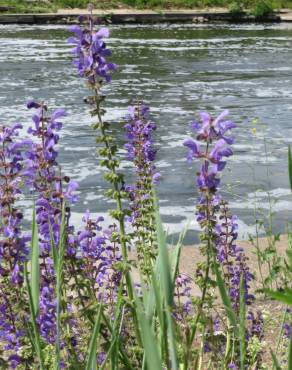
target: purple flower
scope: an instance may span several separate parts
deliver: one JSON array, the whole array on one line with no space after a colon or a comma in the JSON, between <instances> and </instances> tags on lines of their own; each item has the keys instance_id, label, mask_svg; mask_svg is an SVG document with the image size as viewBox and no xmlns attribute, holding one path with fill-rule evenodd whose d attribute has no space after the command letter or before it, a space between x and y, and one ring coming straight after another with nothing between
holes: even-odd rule
<instances>
[{"instance_id":1,"label":"purple flower","mask_svg":"<svg viewBox=\"0 0 292 370\"><path fill-rule=\"evenodd\" d=\"M65 213L65 222L67 226L66 232L68 240L66 254L72 258L76 258L76 253L73 234L74 229L70 224L70 205L77 200L75 192L79 185L65 176L60 176L59 166L57 162L58 153L56 147L59 140L59 136L58 132L62 127L60 119L66 115L65 109L57 109L49 116L47 106L42 103L30 102L29 107L37 109L32 117L33 125L28 129L28 133L35 139L26 154L25 169L23 173L26 177L26 183L31 189L36 196L35 208L36 214L36 221L38 226L41 263L40 266L41 280L40 308L37 320L39 325L42 338L49 343L54 344L56 337L56 308L55 285L55 274L53 262L51 256L51 252L52 242L56 249L59 245L63 203L66 202Z\"/></svg>"},{"instance_id":2,"label":"purple flower","mask_svg":"<svg viewBox=\"0 0 292 370\"><path fill-rule=\"evenodd\" d=\"M78 70L80 76L85 77L90 85L97 85L100 79L104 80L108 83L111 79L111 72L116 70L117 66L113 63L107 62L106 57L110 56L111 52L107 47L103 39L109 37L109 30L106 28L102 28L98 30L94 30L93 21L90 17L90 28L77 26L70 26L69 31L74 33L75 35L69 38L68 42L75 45L72 51L75 58L73 63Z\"/></svg>"},{"instance_id":3,"label":"purple flower","mask_svg":"<svg viewBox=\"0 0 292 370\"><path fill-rule=\"evenodd\" d=\"M230 146L233 142L233 138L228 136L228 132L235 127L234 123L225 119L229 111L224 111L216 118L212 118L210 114L204 112L200 114L201 121L192 122L192 128L197 132L196 141L189 139L183 143L189 150L187 157L188 161L195 159L201 159L202 163L201 167L196 179L200 194L197 206L197 222L200 224L203 231L203 240L208 240L211 242L205 245L205 253L210 256L214 247L217 254L217 260L223 273L227 289L236 314L239 315L241 283L243 288L245 303L249 306L252 302L254 297L250 292L250 283L254 278L248 268L247 259L242 248L238 247L236 243L238 226L236 217L232 215L227 202L223 200L219 193L221 177L220 175L226 164L225 158L232 156L233 152ZM262 326L262 318L259 314L256 318L250 310L249 319L252 323L248 336L257 335L261 340ZM229 363L229 369L237 369L236 363Z\"/></svg>"},{"instance_id":4,"label":"purple flower","mask_svg":"<svg viewBox=\"0 0 292 370\"><path fill-rule=\"evenodd\" d=\"M135 246L139 255L140 265L146 275L150 272L149 269L152 262L156 255L155 245L155 224L154 211L155 207L154 202L153 185L157 183L161 176L156 170L154 163L156 151L153 146L153 133L156 129L156 124L149 119L149 107L142 102L138 102L136 106L132 105L128 108L128 113L126 117L126 123L124 126L126 133L127 142L124 146L127 152L128 159L133 162L136 176L135 184L131 186L126 186L125 189L128 193L130 201L131 216L129 218L134 231Z\"/></svg>"},{"instance_id":5,"label":"purple flower","mask_svg":"<svg viewBox=\"0 0 292 370\"><path fill-rule=\"evenodd\" d=\"M108 305L109 312L113 313L114 303L116 301L118 289L120 285L122 275L120 271L116 268L116 264L121 261L122 258L120 250L120 244L118 240L115 240L114 236L118 231L116 225L112 225L107 229L102 229L101 224L103 218L92 219L88 211L87 211L83 219L85 223L84 229L78 232L75 241L79 254L78 258L81 271L82 269L84 279L92 284L97 299Z\"/></svg>"}]
</instances>

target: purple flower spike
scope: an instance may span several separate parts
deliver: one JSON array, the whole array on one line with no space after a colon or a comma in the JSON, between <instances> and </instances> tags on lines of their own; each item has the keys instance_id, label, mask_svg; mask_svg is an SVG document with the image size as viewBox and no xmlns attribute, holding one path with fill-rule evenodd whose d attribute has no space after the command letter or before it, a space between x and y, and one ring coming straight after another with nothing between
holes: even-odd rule
<instances>
[{"instance_id":1,"label":"purple flower spike","mask_svg":"<svg viewBox=\"0 0 292 370\"><path fill-rule=\"evenodd\" d=\"M51 256L51 246L53 241L55 246L59 246L63 204L65 200L65 222L67 226L66 234L68 239L66 252L67 256L74 259L76 256L76 242L72 234L73 228L70 224L70 205L77 200L75 193L79 185L65 176L61 178L59 167L57 160L58 154L56 146L59 141L59 132L62 126L60 119L66 115L65 109L57 109L50 115L47 114L47 107L40 103L32 102L29 107L36 109L35 113L32 118L33 124L27 131L34 139L30 147L26 152L26 157L23 174L26 183L31 189L37 197L35 204L36 220L38 227L41 265L40 266L41 283L40 306L39 314L37 320L43 340L51 344L55 343L56 337L56 308L55 285L55 276L54 265ZM14 282L18 280L17 269L13 275Z\"/></svg>"},{"instance_id":2,"label":"purple flower spike","mask_svg":"<svg viewBox=\"0 0 292 370\"><path fill-rule=\"evenodd\" d=\"M226 163L223 159L232 156L233 152L230 146L233 142L233 137L225 135L236 126L234 123L226 119L229 111L224 111L215 119L205 112L200 114L201 122L192 122L192 128L197 132L196 141L189 139L184 142L184 145L189 148L188 159L200 158L202 161L200 171L197 175L197 185L199 189L200 195L197 207L197 221L201 226L205 239L211 240L217 254L217 260L222 270L233 307L237 315L239 315L241 282L243 287L245 303L250 306L254 298L250 292L250 283L254 278L248 268L247 259L242 248L238 247L236 241L238 234L238 229L237 218L231 214L228 203L221 198L219 191L221 178L220 173L225 167ZM259 317L255 318L251 311L249 319L252 323L249 336L256 335L260 338L262 331L262 323ZM233 369L237 369L237 363L230 363L228 368ZM205 249L206 254L211 253L206 244ZM201 142L200 146L197 142Z\"/></svg>"},{"instance_id":3,"label":"purple flower spike","mask_svg":"<svg viewBox=\"0 0 292 370\"><path fill-rule=\"evenodd\" d=\"M153 133L156 129L156 125L149 118L149 107L141 101L136 105L131 105L128 109L128 113L126 117L126 123L124 127L126 132L127 144L123 147L126 149L128 159L133 162L135 168L136 178L135 185L124 188L128 193L130 200L131 215L129 219L133 227L135 235L138 240L135 244L139 255L143 272L147 275L150 266L146 267L147 262L155 259L156 254L154 242L155 238L153 226L155 224L154 215L155 204L154 206L153 184L157 184L161 176L156 170L154 163L156 152L153 146L153 141L152 137Z\"/></svg>"},{"instance_id":4,"label":"purple flower spike","mask_svg":"<svg viewBox=\"0 0 292 370\"><path fill-rule=\"evenodd\" d=\"M90 17L90 28L75 26L70 26L69 31L74 33L76 35L69 38L68 42L74 45L72 52L75 58L73 63L78 70L80 76L86 78L88 83L93 86L97 86L101 80L109 83L111 79L111 72L117 68L114 63L107 62L106 57L111 55L111 51L107 48L103 39L109 37L109 32L108 28L101 28L98 30L94 29L93 21Z\"/></svg>"}]
</instances>

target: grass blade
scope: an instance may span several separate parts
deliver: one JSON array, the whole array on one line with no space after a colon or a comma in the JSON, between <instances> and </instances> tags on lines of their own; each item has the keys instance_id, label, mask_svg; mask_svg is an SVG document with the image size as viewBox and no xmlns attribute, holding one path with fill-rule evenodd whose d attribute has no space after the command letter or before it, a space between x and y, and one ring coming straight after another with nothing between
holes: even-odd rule
<instances>
[{"instance_id":1,"label":"grass blade","mask_svg":"<svg viewBox=\"0 0 292 370\"><path fill-rule=\"evenodd\" d=\"M39 252L38 229L36 219L35 209L34 207L33 214L32 228L31 251L31 287L31 291L33 307L35 316L37 316L39 308L39 301L40 279L40 275L39 256Z\"/></svg>"},{"instance_id":2,"label":"grass blade","mask_svg":"<svg viewBox=\"0 0 292 370\"><path fill-rule=\"evenodd\" d=\"M135 295L136 306L137 310L137 315L141 330L142 338L145 352L145 356L147 364L149 369L154 370L161 370L163 366L158 350L158 344L149 322L147 319L142 307L142 305L138 297Z\"/></svg>"},{"instance_id":3,"label":"grass blade","mask_svg":"<svg viewBox=\"0 0 292 370\"><path fill-rule=\"evenodd\" d=\"M240 368L241 370L245 370L245 364L246 350L245 345L246 339L245 332L246 308L245 295L243 281L243 277L241 274L240 285L240 302L239 323L239 335L240 355Z\"/></svg>"},{"instance_id":4,"label":"grass blade","mask_svg":"<svg viewBox=\"0 0 292 370\"><path fill-rule=\"evenodd\" d=\"M40 367L40 370L45 370L44 365L42 352L39 333L36 321L36 317L33 300L32 293L29 280L27 267L27 263L25 263L24 266L24 277L25 279L28 296L31 320L33 331L33 338L32 338L35 349Z\"/></svg>"},{"instance_id":5,"label":"grass blade","mask_svg":"<svg viewBox=\"0 0 292 370\"><path fill-rule=\"evenodd\" d=\"M277 370L282 370L281 366L280 365L276 356L272 350L270 350L271 355L273 363L273 369L275 368Z\"/></svg>"},{"instance_id":6,"label":"grass blade","mask_svg":"<svg viewBox=\"0 0 292 370\"><path fill-rule=\"evenodd\" d=\"M276 300L284 303L288 305L292 306L292 289L290 289L286 288L284 291L280 292L274 291L267 289L264 290L264 292L272 298L276 299Z\"/></svg>"},{"instance_id":7,"label":"grass blade","mask_svg":"<svg viewBox=\"0 0 292 370\"><path fill-rule=\"evenodd\" d=\"M130 370L134 370L134 368L132 366L127 354L126 354L124 349L120 342L117 344L119 344L120 358L125 367L125 369ZM113 329L114 330L108 318L104 313L102 310L102 317L103 321L110 333L113 333ZM109 340L105 337L103 338L107 341Z\"/></svg>"},{"instance_id":8,"label":"grass blade","mask_svg":"<svg viewBox=\"0 0 292 370\"><path fill-rule=\"evenodd\" d=\"M52 227L51 223L49 222L50 240L50 244L52 255L54 266L54 270L57 271L58 269L58 251L57 247L54 242L54 239Z\"/></svg>"},{"instance_id":9,"label":"grass blade","mask_svg":"<svg viewBox=\"0 0 292 370\"><path fill-rule=\"evenodd\" d=\"M97 343L97 339L100 328L100 325L102 313L102 306L100 305L96 319L94 327L92 333L88 350L88 354L87 359L85 370L96 370L97 368L96 361Z\"/></svg>"},{"instance_id":10,"label":"grass blade","mask_svg":"<svg viewBox=\"0 0 292 370\"><path fill-rule=\"evenodd\" d=\"M167 249L165 233L163 229L161 220L160 215L157 208L155 214L156 219L157 239L158 243L159 259L159 270L161 278L162 290L166 300L166 303L171 306L173 303L173 283L171 278L169 258Z\"/></svg>"},{"instance_id":11,"label":"grass blade","mask_svg":"<svg viewBox=\"0 0 292 370\"><path fill-rule=\"evenodd\" d=\"M56 357L55 368L58 370L60 369L60 365L61 357L60 359L61 343L61 314L62 294L63 272L63 267L65 251L66 233L65 207L65 202L63 202L62 207L61 221L60 228L60 237L58 247L58 252L56 278L56 296L57 300L56 317L56 327L57 331L56 336Z\"/></svg>"},{"instance_id":12,"label":"grass blade","mask_svg":"<svg viewBox=\"0 0 292 370\"><path fill-rule=\"evenodd\" d=\"M173 288L175 285L175 280L178 272L182 243L185 237L187 230L187 226L184 231L180 234L178 242L176 246L172 251L172 252L170 255L170 265L172 274Z\"/></svg>"},{"instance_id":13,"label":"grass blade","mask_svg":"<svg viewBox=\"0 0 292 370\"><path fill-rule=\"evenodd\" d=\"M173 319L169 309L168 308L166 312L167 318L167 322L168 336L170 353L171 365L171 369L173 370L178 370L177 357L176 342L174 329L173 324Z\"/></svg>"},{"instance_id":14,"label":"grass blade","mask_svg":"<svg viewBox=\"0 0 292 370\"><path fill-rule=\"evenodd\" d=\"M217 285L220 293L223 304L224 304L225 310L229 320L234 332L235 336L239 337L239 333L236 316L232 307L232 305L228 294L227 293L224 281L223 280L222 276L217 263L215 261L214 266L217 281Z\"/></svg>"}]
</instances>

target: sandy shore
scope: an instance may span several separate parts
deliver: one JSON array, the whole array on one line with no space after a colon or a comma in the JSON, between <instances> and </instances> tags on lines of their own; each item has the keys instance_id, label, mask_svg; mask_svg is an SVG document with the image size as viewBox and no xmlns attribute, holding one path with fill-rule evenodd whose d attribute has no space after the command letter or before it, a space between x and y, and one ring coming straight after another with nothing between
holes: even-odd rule
<instances>
[{"instance_id":1,"label":"sandy shore","mask_svg":"<svg viewBox=\"0 0 292 370\"><path fill-rule=\"evenodd\" d=\"M196 268L196 264L199 262L204 261L204 257L201 255L198 244L195 246L186 246L182 247L181 253L180 264L180 272L187 274L188 276L193 277L195 273ZM248 241L239 241L238 245L244 248L244 251L249 260L248 259L248 264L251 271L259 278L259 271L258 260L256 254L256 250L254 246ZM279 241L275 242L275 246L277 253L281 256L285 256L285 252L288 246L288 239L287 235L281 235ZM259 248L262 250L266 249L269 245L269 238L259 238L258 242L259 244ZM265 277L268 273L268 267L266 264L261 266L262 272ZM257 288L260 286L256 283L255 287ZM198 290L193 286L194 292Z\"/></svg>"},{"instance_id":2,"label":"sandy shore","mask_svg":"<svg viewBox=\"0 0 292 370\"><path fill-rule=\"evenodd\" d=\"M205 257L201 255L199 245L194 245L192 246L183 246L181 250L181 254L180 258L179 269L180 273L186 274L192 279L194 278L197 264L205 260ZM238 245L242 247L245 253L248 258L247 262L251 272L257 277L256 281L253 285L254 289L260 288L259 279L260 278L258 261L256 253L256 249L251 242L247 241L239 241ZM281 235L279 241L275 242L275 246L278 255L285 256L285 252L288 247L288 235ZM258 243L260 250L266 249L269 245L269 238L259 238ZM261 270L264 277L268 276L268 264L261 265ZM194 283L192 286L192 295L198 295L201 293ZM135 272L134 270L133 275L134 280L137 281L139 276L136 270ZM131 258L136 259L136 255L133 251L130 255Z\"/></svg>"}]
</instances>

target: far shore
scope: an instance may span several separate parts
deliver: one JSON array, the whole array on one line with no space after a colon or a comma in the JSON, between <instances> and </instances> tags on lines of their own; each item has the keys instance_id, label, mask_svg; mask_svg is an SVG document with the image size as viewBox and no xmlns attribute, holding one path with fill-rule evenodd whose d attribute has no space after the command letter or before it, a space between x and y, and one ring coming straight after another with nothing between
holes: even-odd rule
<instances>
[{"instance_id":1,"label":"far shore","mask_svg":"<svg viewBox=\"0 0 292 370\"><path fill-rule=\"evenodd\" d=\"M282 9L271 14L261 17L256 17L246 12L239 14L233 14L228 9L224 8L192 9L149 10L141 10L125 8L113 9L95 9L93 13L105 19L106 22L116 24L139 24L168 23L194 23L217 22L232 22L236 23L259 22L265 23L278 22L292 22L292 9ZM36 13L14 14L12 11L8 12L0 12L0 24L65 24L76 23L78 16L88 14L87 9L79 9L60 9L55 13Z\"/></svg>"}]
</instances>

